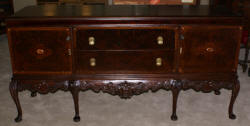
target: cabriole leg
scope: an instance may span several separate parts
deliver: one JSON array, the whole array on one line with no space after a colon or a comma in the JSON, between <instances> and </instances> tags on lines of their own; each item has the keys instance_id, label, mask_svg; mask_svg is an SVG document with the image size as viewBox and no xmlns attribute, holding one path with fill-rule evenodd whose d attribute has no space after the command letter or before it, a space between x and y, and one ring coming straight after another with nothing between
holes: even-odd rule
<instances>
[{"instance_id":1,"label":"cabriole leg","mask_svg":"<svg viewBox=\"0 0 250 126\"><path fill-rule=\"evenodd\" d=\"M16 105L18 113L18 115L15 119L15 122L21 122L22 120L22 109L19 101L18 94L18 84L16 80L11 80L9 87L10 93Z\"/></svg>"},{"instance_id":2,"label":"cabriole leg","mask_svg":"<svg viewBox=\"0 0 250 126\"><path fill-rule=\"evenodd\" d=\"M214 91L215 95L220 95L222 93L218 90L216 90Z\"/></svg>"},{"instance_id":3,"label":"cabriole leg","mask_svg":"<svg viewBox=\"0 0 250 126\"><path fill-rule=\"evenodd\" d=\"M80 121L79 110L79 91L81 91L77 88L79 87L76 87L73 83L73 85L70 90L73 97L75 109L75 117L72 119L76 122L79 122Z\"/></svg>"},{"instance_id":4,"label":"cabriole leg","mask_svg":"<svg viewBox=\"0 0 250 126\"><path fill-rule=\"evenodd\" d=\"M233 112L233 106L238 95L240 88L240 84L238 80L237 80L235 84L233 86L231 99L229 107L229 118L232 119L236 119L236 116Z\"/></svg>"},{"instance_id":5,"label":"cabriole leg","mask_svg":"<svg viewBox=\"0 0 250 126\"><path fill-rule=\"evenodd\" d=\"M172 111L171 120L175 121L178 120L177 114L176 113L177 105L177 101L180 90L178 88L174 88L173 90L172 88L173 102Z\"/></svg>"}]
</instances>

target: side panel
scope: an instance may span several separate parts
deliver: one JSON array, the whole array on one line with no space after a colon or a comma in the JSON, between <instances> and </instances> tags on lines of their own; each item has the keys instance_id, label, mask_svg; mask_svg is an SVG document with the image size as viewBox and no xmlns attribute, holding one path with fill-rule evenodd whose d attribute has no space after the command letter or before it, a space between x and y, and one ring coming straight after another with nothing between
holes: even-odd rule
<instances>
[{"instance_id":1,"label":"side panel","mask_svg":"<svg viewBox=\"0 0 250 126\"><path fill-rule=\"evenodd\" d=\"M71 50L72 46L71 35L71 31L69 28L65 27L22 27L20 28L8 28L9 44L10 50L12 58L12 62L13 70L14 74L18 73L19 74L44 74L48 73L57 74L72 74L72 61Z\"/></svg>"},{"instance_id":2,"label":"side panel","mask_svg":"<svg viewBox=\"0 0 250 126\"><path fill-rule=\"evenodd\" d=\"M200 25L201 26L183 26L181 31L183 36L181 43L180 58L180 67L179 71L185 73L196 73L194 72L203 73L216 73L235 72L237 69L239 47L241 39L242 27L238 26L222 26L208 25L204 26Z\"/></svg>"}]
</instances>

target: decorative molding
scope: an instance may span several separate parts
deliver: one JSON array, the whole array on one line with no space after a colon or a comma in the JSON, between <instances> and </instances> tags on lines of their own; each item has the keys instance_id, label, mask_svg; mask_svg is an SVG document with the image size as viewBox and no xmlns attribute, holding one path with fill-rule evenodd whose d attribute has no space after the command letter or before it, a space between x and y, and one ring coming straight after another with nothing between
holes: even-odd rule
<instances>
[{"instance_id":1,"label":"decorative molding","mask_svg":"<svg viewBox=\"0 0 250 126\"><path fill-rule=\"evenodd\" d=\"M111 94L112 95L117 95L120 97L125 99L130 98L134 95L139 95L150 90L153 92L155 92L161 89L168 90L178 89L179 90L185 90L192 89L198 92L201 91L205 93L215 91L216 94L219 94L219 90L223 88L226 89L232 89L234 84L234 81L225 81L203 80L184 80L168 79L166 80L157 80L159 81L153 80L80 80L72 81L66 80L62 81L44 80L17 80L18 86L18 91L29 90L32 92L38 92L43 94L56 92L58 90L68 91L70 87L75 87L76 89L84 91L89 90L93 90L94 92L98 92L102 91L102 92Z\"/></svg>"},{"instance_id":2,"label":"decorative molding","mask_svg":"<svg viewBox=\"0 0 250 126\"><path fill-rule=\"evenodd\" d=\"M66 80L62 81L46 80L16 80L18 84L18 91L21 91L28 90L32 92L37 92L42 94L53 93L54 93L59 90L68 91L69 85L69 81Z\"/></svg>"},{"instance_id":3,"label":"decorative molding","mask_svg":"<svg viewBox=\"0 0 250 126\"><path fill-rule=\"evenodd\" d=\"M59 90L70 91L73 97L75 108L75 115L73 119L76 123L80 121L79 106L79 91L93 90L95 92L101 92L108 93L112 95L117 95L121 98L127 99L132 97L133 95L137 95L141 94L150 90L154 92L158 91L159 89L170 90L172 91L173 99L173 108L171 118L174 121L178 119L176 112L178 95L181 90L193 89L196 91L201 91L206 93L214 91L216 95L220 94L219 90L223 88L232 90L232 95L229 108L229 118L235 120L236 116L233 112L233 105L235 101L239 91L240 86L237 77L235 79L227 81L219 80L180 80L176 79L154 80L65 80L61 81L51 80L18 80L12 79L10 86L10 92L13 99L17 107L18 115L14 121L19 122L22 120L22 111L21 106L19 102L18 95L18 91L29 90L34 94L37 92L44 94L49 93L53 93Z\"/></svg>"},{"instance_id":4,"label":"decorative molding","mask_svg":"<svg viewBox=\"0 0 250 126\"><path fill-rule=\"evenodd\" d=\"M205 93L208 93L212 91L218 91L223 88L226 89L232 89L234 84L234 81L222 81L206 80L193 81L191 80L182 80L182 89L185 90L192 89L198 92L201 91Z\"/></svg>"},{"instance_id":5,"label":"decorative molding","mask_svg":"<svg viewBox=\"0 0 250 126\"><path fill-rule=\"evenodd\" d=\"M117 95L124 99L130 98L134 95L138 95L148 91L150 90L154 92L158 91L159 89L170 90L176 89L181 90L193 89L196 91L201 91L206 93L208 92L215 91L218 95L221 88L230 89L232 89L234 83L233 82L235 81L218 81L202 80L196 81L198 80L184 80L166 79L168 80L159 81L147 80L149 81L141 80L85 80L80 80L74 81L73 85L83 91L88 90L93 90L94 92L98 92L102 91L102 92L111 94L112 95Z\"/></svg>"}]
</instances>

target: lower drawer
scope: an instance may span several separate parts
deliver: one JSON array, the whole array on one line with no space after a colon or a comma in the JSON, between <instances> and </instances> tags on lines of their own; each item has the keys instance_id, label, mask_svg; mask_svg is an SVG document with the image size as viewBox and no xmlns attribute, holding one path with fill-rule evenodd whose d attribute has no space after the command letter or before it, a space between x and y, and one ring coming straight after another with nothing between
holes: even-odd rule
<instances>
[{"instance_id":1,"label":"lower drawer","mask_svg":"<svg viewBox=\"0 0 250 126\"><path fill-rule=\"evenodd\" d=\"M164 73L168 73L173 72L174 68L174 52L172 51L79 51L78 53L77 51L76 63L76 67L75 69L77 73L84 74L124 74L122 73L131 74L147 74Z\"/></svg>"}]
</instances>

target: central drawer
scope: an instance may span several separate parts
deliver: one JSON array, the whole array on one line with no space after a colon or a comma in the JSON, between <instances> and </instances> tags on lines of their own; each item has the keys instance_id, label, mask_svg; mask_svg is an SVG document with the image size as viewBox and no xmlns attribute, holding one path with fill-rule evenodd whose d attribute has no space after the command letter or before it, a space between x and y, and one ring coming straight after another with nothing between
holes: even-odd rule
<instances>
[{"instance_id":1,"label":"central drawer","mask_svg":"<svg viewBox=\"0 0 250 126\"><path fill-rule=\"evenodd\" d=\"M76 58L76 72L82 74L124 74L122 73L131 74L147 74L164 73L168 73L173 72L174 64L174 52L172 51L79 51L77 52L78 56Z\"/></svg>"},{"instance_id":2,"label":"central drawer","mask_svg":"<svg viewBox=\"0 0 250 126\"><path fill-rule=\"evenodd\" d=\"M119 28L107 27L98 28L94 27L79 27L75 28L75 34L77 39L76 42L76 46L78 50L147 50L158 49L173 50L175 47L175 27L168 27L164 26L166 27L138 27L134 28L120 27Z\"/></svg>"}]
</instances>

